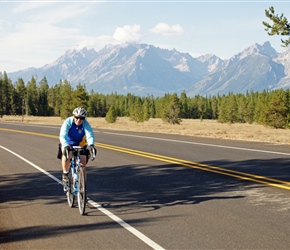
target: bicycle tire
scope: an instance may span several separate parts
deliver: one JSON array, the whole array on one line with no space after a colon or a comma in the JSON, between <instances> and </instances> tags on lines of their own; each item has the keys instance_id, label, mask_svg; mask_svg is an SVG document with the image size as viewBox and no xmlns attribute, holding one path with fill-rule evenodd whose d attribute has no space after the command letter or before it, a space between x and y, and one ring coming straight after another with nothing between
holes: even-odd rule
<instances>
[{"instance_id":1,"label":"bicycle tire","mask_svg":"<svg viewBox=\"0 0 290 250\"><path fill-rule=\"evenodd\" d=\"M78 205L79 211L81 215L84 215L86 206L86 183L84 173L84 171L82 167L80 167L78 172L79 184L79 189L77 194L78 200Z\"/></svg>"},{"instance_id":2,"label":"bicycle tire","mask_svg":"<svg viewBox=\"0 0 290 250\"><path fill-rule=\"evenodd\" d=\"M73 191L73 181L72 172L71 170L68 176L69 178L69 190L67 190L66 194L69 207L73 207L74 205L75 197Z\"/></svg>"}]
</instances>

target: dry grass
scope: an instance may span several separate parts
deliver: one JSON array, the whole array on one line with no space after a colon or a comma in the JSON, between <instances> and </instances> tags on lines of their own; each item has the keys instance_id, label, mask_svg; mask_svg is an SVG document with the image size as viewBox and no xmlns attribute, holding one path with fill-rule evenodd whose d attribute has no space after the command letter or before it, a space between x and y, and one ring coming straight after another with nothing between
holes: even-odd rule
<instances>
[{"instance_id":1,"label":"dry grass","mask_svg":"<svg viewBox=\"0 0 290 250\"><path fill-rule=\"evenodd\" d=\"M191 136L206 137L224 139L229 139L253 141L267 142L271 143L286 144L290 144L290 129L276 129L260 125L240 124L223 124L210 120L202 120L204 121L189 119L183 119L180 125L173 125L164 123L161 119L151 119L148 121L141 123L136 123L128 118L122 117L117 119L116 123L107 123L104 118L88 118L88 120L94 128L129 131L148 132L175 134ZM60 117L42 117L24 116L23 123L46 124L61 125L63 121ZM4 116L0 121L22 122L22 116Z\"/></svg>"}]
</instances>

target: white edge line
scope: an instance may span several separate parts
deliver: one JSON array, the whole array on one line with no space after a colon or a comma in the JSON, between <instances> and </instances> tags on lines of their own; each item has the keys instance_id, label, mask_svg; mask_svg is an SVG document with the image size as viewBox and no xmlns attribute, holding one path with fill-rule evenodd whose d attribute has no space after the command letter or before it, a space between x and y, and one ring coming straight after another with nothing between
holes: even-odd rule
<instances>
[{"instance_id":1,"label":"white edge line","mask_svg":"<svg viewBox=\"0 0 290 250\"><path fill-rule=\"evenodd\" d=\"M124 221L117 216L113 214L109 211L97 203L91 200L87 201L93 206L109 217L123 227L129 231L144 242L148 245L152 247L154 249L164 249L159 245L143 234L139 231L134 228Z\"/></svg>"},{"instance_id":2,"label":"white edge line","mask_svg":"<svg viewBox=\"0 0 290 250\"><path fill-rule=\"evenodd\" d=\"M24 161L32 166L41 172L45 174L57 182L62 185L62 182L57 178L49 173L43 169L39 167L33 163L23 157L8 149L0 145L0 149L1 148L7 151Z\"/></svg>"},{"instance_id":3,"label":"white edge line","mask_svg":"<svg viewBox=\"0 0 290 250\"><path fill-rule=\"evenodd\" d=\"M142 241L154 249L155 249L166 250L149 238L133 227L131 226L120 218L112 213L108 210L102 207L102 206L88 198L88 203L89 203L103 213L109 217L120 225L127 230L137 237ZM0 145L0 149L1 148L5 150L19 158L32 166L36 169L45 174L60 184L63 185L61 181L57 178L38 166L23 157L8 149Z\"/></svg>"}]
</instances>

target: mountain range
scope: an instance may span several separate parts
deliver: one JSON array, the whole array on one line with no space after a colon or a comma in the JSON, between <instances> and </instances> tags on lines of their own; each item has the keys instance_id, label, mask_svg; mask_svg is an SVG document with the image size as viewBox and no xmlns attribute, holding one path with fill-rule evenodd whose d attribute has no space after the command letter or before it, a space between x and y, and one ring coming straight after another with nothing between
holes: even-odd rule
<instances>
[{"instance_id":1,"label":"mountain range","mask_svg":"<svg viewBox=\"0 0 290 250\"><path fill-rule=\"evenodd\" d=\"M194 58L188 53L182 53L175 50L162 49L149 44L135 44L107 45L98 52L93 49L69 50L55 61L40 68L30 68L6 74L15 83L19 77L28 82L33 76L40 80L45 76L50 87L66 79L74 87L79 84L85 84L88 91L92 90L99 93L108 94L112 93L123 94L131 93L140 96L161 96L167 93L180 93L184 90L187 95L192 97L196 95L208 96L213 95L226 95L230 92L244 94L248 91L255 91L272 90L280 88L286 89L290 87L290 48L286 48L278 54L268 41L261 45L256 43L228 59L224 60L214 55L209 54Z\"/></svg>"}]
</instances>

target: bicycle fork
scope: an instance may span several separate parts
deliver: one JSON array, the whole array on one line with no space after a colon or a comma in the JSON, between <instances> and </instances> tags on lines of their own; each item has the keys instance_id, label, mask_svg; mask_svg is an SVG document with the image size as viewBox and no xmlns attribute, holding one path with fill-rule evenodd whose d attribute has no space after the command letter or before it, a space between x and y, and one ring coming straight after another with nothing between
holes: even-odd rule
<instances>
[{"instance_id":1,"label":"bicycle fork","mask_svg":"<svg viewBox=\"0 0 290 250\"><path fill-rule=\"evenodd\" d=\"M73 192L76 197L78 190L78 176L76 170L74 170L73 177Z\"/></svg>"},{"instance_id":2,"label":"bicycle fork","mask_svg":"<svg viewBox=\"0 0 290 250\"><path fill-rule=\"evenodd\" d=\"M80 163L80 159L75 160L77 161L73 160L72 164L73 164L72 172L73 180L73 190L74 196L77 196L77 194L79 191L79 177L78 172Z\"/></svg>"}]
</instances>

